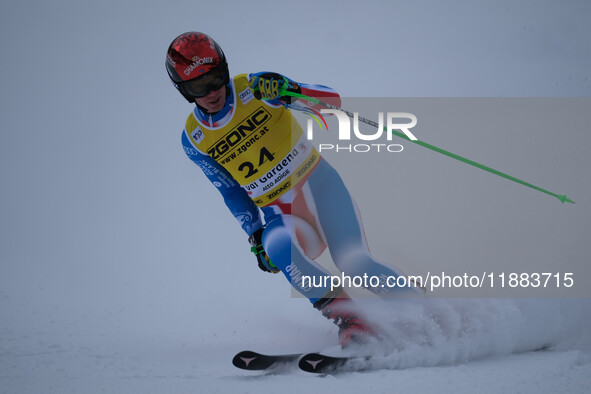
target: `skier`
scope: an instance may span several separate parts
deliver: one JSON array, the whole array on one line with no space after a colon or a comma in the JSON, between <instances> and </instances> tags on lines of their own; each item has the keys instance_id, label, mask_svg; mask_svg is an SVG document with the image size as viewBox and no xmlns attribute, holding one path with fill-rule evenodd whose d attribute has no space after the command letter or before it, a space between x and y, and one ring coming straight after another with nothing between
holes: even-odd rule
<instances>
[{"instance_id":1,"label":"skier","mask_svg":"<svg viewBox=\"0 0 591 394\"><path fill-rule=\"evenodd\" d=\"M331 291L329 282L324 286L311 286L303 283L302 276L325 278L330 274L314 260L328 247L335 265L348 276L372 275L383 278L403 275L400 271L376 261L369 253L357 209L340 177L305 137L301 127L290 112L290 106L297 102L299 106L315 107L310 102L279 95L279 87L286 83L288 90L312 97L318 97L340 107L340 95L326 86L298 83L280 74L267 72L230 76L226 58L220 46L208 35L198 32L187 32L176 37L169 46L166 59L166 69L174 85L187 101L196 106L187 119L182 135L182 145L189 158L202 169L207 177L220 192L227 206L246 233L261 270L272 273L283 273L294 288L310 300L313 306L339 327L339 342L343 347L377 333L360 314L343 288ZM386 290L382 286L368 289L380 294Z\"/></svg>"}]
</instances>

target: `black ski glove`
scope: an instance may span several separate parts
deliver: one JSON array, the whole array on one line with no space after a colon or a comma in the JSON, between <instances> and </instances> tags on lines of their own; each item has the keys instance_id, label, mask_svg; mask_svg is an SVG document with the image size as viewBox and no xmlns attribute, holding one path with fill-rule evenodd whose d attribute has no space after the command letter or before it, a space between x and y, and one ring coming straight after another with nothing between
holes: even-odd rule
<instances>
[{"instance_id":1,"label":"black ski glove","mask_svg":"<svg viewBox=\"0 0 591 394\"><path fill-rule=\"evenodd\" d=\"M253 233L249 238L249 242L251 245L251 251L256 255L258 263L259 268L265 272L276 273L281 272L270 260L264 249L261 240L262 240L263 228Z\"/></svg>"},{"instance_id":2,"label":"black ski glove","mask_svg":"<svg viewBox=\"0 0 591 394\"><path fill-rule=\"evenodd\" d=\"M300 87L293 81L278 73L266 72L260 72L262 73L251 74L250 83L250 88L257 99L270 100L277 99L287 104L292 102L293 97L284 95L286 90L298 93L301 91Z\"/></svg>"}]
</instances>

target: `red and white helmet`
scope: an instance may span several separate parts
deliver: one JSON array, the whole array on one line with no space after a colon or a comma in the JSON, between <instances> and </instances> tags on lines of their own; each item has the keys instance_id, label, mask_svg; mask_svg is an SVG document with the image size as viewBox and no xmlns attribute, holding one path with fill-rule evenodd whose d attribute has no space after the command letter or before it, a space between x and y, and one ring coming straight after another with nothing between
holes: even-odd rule
<instances>
[{"instance_id":1,"label":"red and white helmet","mask_svg":"<svg viewBox=\"0 0 591 394\"><path fill-rule=\"evenodd\" d=\"M196 98L205 96L212 90L216 90L229 83L229 76L228 67L225 56L220 46L208 35L198 32L187 32L180 35L173 40L168 49L166 59L166 68L172 83L189 102L194 103Z\"/></svg>"}]
</instances>

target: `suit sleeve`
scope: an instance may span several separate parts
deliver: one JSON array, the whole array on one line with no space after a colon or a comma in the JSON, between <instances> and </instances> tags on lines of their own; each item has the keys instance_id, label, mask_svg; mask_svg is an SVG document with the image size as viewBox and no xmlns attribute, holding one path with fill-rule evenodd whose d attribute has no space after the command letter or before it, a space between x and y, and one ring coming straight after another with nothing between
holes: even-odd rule
<instances>
[{"instance_id":1,"label":"suit sleeve","mask_svg":"<svg viewBox=\"0 0 591 394\"><path fill-rule=\"evenodd\" d=\"M339 94L334 90L328 87L321 85L314 85L310 84L298 83L302 94L311 97L316 98L333 106L337 107L341 107L341 99ZM298 99L297 102L301 105L307 106L312 109L318 111L325 107L319 104L311 103L309 101L302 99Z\"/></svg>"},{"instance_id":2,"label":"suit sleeve","mask_svg":"<svg viewBox=\"0 0 591 394\"><path fill-rule=\"evenodd\" d=\"M256 231L263 227L262 221L259 210L247 193L222 166L217 163L209 156L200 152L192 146L187 137L185 131L182 134L182 143L184 151L191 160L200 167L205 175L221 194L227 207L239 223L248 236L252 235Z\"/></svg>"}]
</instances>

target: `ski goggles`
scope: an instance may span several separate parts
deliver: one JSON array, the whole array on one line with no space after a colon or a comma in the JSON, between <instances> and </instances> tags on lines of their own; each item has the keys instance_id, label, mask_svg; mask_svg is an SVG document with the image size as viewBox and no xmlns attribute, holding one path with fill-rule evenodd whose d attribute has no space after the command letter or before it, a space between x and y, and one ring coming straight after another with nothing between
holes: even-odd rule
<instances>
[{"instance_id":1,"label":"ski goggles","mask_svg":"<svg viewBox=\"0 0 591 394\"><path fill-rule=\"evenodd\" d=\"M226 63L222 63L215 68L203 75L197 78L191 80L178 83L178 88L183 95L195 98L200 98L205 96L212 91L217 90L229 82L229 75L228 68Z\"/></svg>"}]
</instances>

